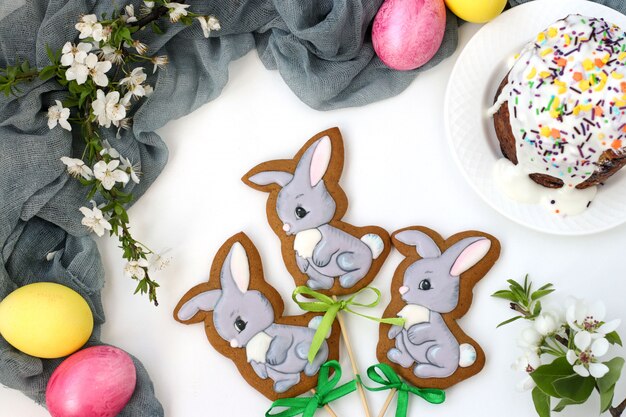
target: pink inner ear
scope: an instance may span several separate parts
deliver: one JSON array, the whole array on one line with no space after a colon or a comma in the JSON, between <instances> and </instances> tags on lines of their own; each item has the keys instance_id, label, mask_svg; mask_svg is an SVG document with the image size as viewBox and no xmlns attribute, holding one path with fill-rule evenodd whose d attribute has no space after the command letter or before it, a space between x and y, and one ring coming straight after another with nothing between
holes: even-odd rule
<instances>
[{"instance_id":1,"label":"pink inner ear","mask_svg":"<svg viewBox=\"0 0 626 417\"><path fill-rule=\"evenodd\" d=\"M491 246L491 241L488 239L482 239L473 243L464 250L462 252L458 257L451 268L450 273L453 276L459 276L478 263L488 252Z\"/></svg>"},{"instance_id":2,"label":"pink inner ear","mask_svg":"<svg viewBox=\"0 0 626 417\"><path fill-rule=\"evenodd\" d=\"M311 160L310 171L310 181L312 187L317 185L326 172L330 161L332 148L330 138L328 137L323 137L318 143L315 149Z\"/></svg>"}]
</instances>

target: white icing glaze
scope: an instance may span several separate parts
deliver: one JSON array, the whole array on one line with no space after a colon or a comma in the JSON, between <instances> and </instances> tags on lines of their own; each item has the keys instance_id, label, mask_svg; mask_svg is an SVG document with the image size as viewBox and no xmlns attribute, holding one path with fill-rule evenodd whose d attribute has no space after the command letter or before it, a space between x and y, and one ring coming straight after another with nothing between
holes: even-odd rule
<instances>
[{"instance_id":1,"label":"white icing glaze","mask_svg":"<svg viewBox=\"0 0 626 417\"><path fill-rule=\"evenodd\" d=\"M407 304L404 308L397 313L397 316L405 319L404 328L408 330L412 325L423 323L430 322L430 310L424 306L413 304Z\"/></svg>"},{"instance_id":2,"label":"white icing glaze","mask_svg":"<svg viewBox=\"0 0 626 417\"><path fill-rule=\"evenodd\" d=\"M563 215L574 215L579 214L585 210L596 195L597 187L590 187L583 190L562 188L560 189L552 189L544 187L536 183L528 176L528 172L524 171L523 167L515 165L506 158L502 158L495 163L493 176L498 189L508 197L518 202L530 204L540 204L553 213Z\"/></svg>"},{"instance_id":3,"label":"white icing glaze","mask_svg":"<svg viewBox=\"0 0 626 417\"><path fill-rule=\"evenodd\" d=\"M568 201L568 215L577 212L583 200L585 205L593 191L581 191L573 188L586 180L596 171L599 158L609 148L618 154L624 151L623 141L626 130L626 51L626 34L618 27L599 19L571 15L554 23L524 47L508 75L508 83L489 112L492 116L505 101L511 116L511 128L516 140L516 151L519 165L524 173L543 173L564 181L564 189L573 189L573 193L562 194L563 199ZM539 192L522 180L512 182L509 177L509 186L519 190L508 190L507 195L514 194L520 199L536 202ZM531 192L532 196L521 196L522 191ZM578 191L585 196L573 197Z\"/></svg>"},{"instance_id":4,"label":"white icing glaze","mask_svg":"<svg viewBox=\"0 0 626 417\"><path fill-rule=\"evenodd\" d=\"M310 229L299 232L295 235L294 246L293 246L298 256L305 258L311 258L314 250L317 244L321 241L322 237L321 232L317 229Z\"/></svg>"},{"instance_id":5,"label":"white icing glaze","mask_svg":"<svg viewBox=\"0 0 626 417\"><path fill-rule=\"evenodd\" d=\"M250 281L250 271L248 257L243 245L239 242L235 242L232 246L230 264L231 274L235 283L241 292L243 293L247 292Z\"/></svg>"},{"instance_id":6,"label":"white icing glaze","mask_svg":"<svg viewBox=\"0 0 626 417\"><path fill-rule=\"evenodd\" d=\"M477 358L477 354L475 349L471 344L464 343L459 346L460 351L459 362L459 366L463 368L469 367L475 363Z\"/></svg>"},{"instance_id":7,"label":"white icing glaze","mask_svg":"<svg viewBox=\"0 0 626 417\"><path fill-rule=\"evenodd\" d=\"M249 362L254 361L260 363L266 363L266 355L272 340L271 336L264 332L260 332L253 336L247 344L245 350L246 348L247 361Z\"/></svg>"}]
</instances>

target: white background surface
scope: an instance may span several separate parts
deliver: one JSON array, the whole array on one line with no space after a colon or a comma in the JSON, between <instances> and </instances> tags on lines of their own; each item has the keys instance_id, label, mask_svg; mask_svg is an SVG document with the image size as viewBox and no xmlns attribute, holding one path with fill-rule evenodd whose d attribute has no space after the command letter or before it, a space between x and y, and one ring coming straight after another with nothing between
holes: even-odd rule
<instances>
[{"instance_id":1,"label":"white background surface","mask_svg":"<svg viewBox=\"0 0 626 417\"><path fill-rule=\"evenodd\" d=\"M281 80L278 73L264 70L254 51L231 66L231 79L220 98L181 120L173 121L160 131L170 149L170 160L160 178L130 211L135 235L158 250L171 248L172 264L158 275L161 307L155 308L143 298L132 295L134 284L122 275L123 263L115 239L99 239L108 279L102 295L107 316L102 335L104 341L119 346L140 358L148 369L167 416L177 417L214 416L262 416L271 403L244 382L231 362L213 350L206 339L202 325L185 326L173 321L172 310L181 296L193 285L207 280L212 256L227 238L243 230L255 241L263 259L266 279L281 292L289 315L299 313L289 300L294 285L280 257L279 242L265 220L266 195L246 187L239 178L257 163L272 159L291 157L314 133L335 125L342 129L347 154L342 183L351 204L344 220L357 225L377 224L391 231L410 225L426 225L446 236L473 228L498 236L504 248L499 262L475 288L474 304L461 323L466 332L482 345L488 360L482 373L448 390L446 403L435 407L412 397L410 416L490 416L531 417L534 413L529 393L518 393L514 387L522 376L509 368L519 352L515 341L522 324L495 330L496 324L510 316L505 302L489 297L510 278L520 279L528 272L537 283L554 282L563 296L569 294L605 300L610 315L626 319L626 275L622 266L626 244L625 227L586 237L556 237L525 229L495 212L472 191L453 162L444 133L442 113L444 91L457 55L479 26L466 24L461 30L460 47L455 56L417 78L410 88L395 98L364 107L319 113L302 104ZM377 325L356 317L346 317L362 372L376 362ZM0 388L0 417L43 417L49 414L17 391ZM356 393L332 405L340 417L364 416ZM385 292L401 257L393 252L373 284ZM597 415L598 405L595 399L587 405L568 409L561 415L583 417ZM374 416L386 398L386 393L367 393ZM626 396L626 382L618 384L616 397L620 400ZM386 293L381 306L372 313L379 315L390 298ZM346 374L351 374L345 350L342 362ZM611 353L625 355L626 351L617 349Z\"/></svg>"}]
</instances>

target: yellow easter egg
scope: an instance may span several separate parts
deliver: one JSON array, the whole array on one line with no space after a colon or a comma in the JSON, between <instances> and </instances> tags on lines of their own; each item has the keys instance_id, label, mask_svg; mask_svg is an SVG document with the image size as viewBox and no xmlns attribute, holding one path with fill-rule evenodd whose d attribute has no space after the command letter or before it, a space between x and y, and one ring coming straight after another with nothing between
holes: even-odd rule
<instances>
[{"instance_id":1,"label":"yellow easter egg","mask_svg":"<svg viewBox=\"0 0 626 417\"><path fill-rule=\"evenodd\" d=\"M29 355L41 358L57 358L66 356L73 353L82 347L88 340L93 330L93 315L86 301L75 291L65 286L56 283L42 282L24 286L10 293L5 299L0 302L0 334L15 348Z\"/></svg>"},{"instance_id":2,"label":"yellow easter egg","mask_svg":"<svg viewBox=\"0 0 626 417\"><path fill-rule=\"evenodd\" d=\"M457 16L464 20L475 23L486 23L502 13L507 2L507 0L445 0L447 7Z\"/></svg>"}]
</instances>

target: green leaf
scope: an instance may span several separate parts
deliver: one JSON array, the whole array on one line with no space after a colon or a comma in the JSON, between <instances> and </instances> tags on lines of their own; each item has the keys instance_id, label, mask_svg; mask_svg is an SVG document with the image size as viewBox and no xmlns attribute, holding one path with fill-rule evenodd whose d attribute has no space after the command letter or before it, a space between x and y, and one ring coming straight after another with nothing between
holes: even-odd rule
<instances>
[{"instance_id":1,"label":"green leaf","mask_svg":"<svg viewBox=\"0 0 626 417\"><path fill-rule=\"evenodd\" d=\"M602 392L600 392L600 401L601 413L605 412L611 407L613 402L614 396L615 385L613 385L609 390Z\"/></svg>"},{"instance_id":2,"label":"green leaf","mask_svg":"<svg viewBox=\"0 0 626 417\"><path fill-rule=\"evenodd\" d=\"M56 62L55 57L55 55L51 48L50 48L48 44L46 44L46 52L50 60L50 62L54 64Z\"/></svg>"},{"instance_id":3,"label":"green leaf","mask_svg":"<svg viewBox=\"0 0 626 417\"><path fill-rule=\"evenodd\" d=\"M616 345L622 346L622 341L619 335L615 330L614 332L608 333L605 337L609 343L613 345L618 344Z\"/></svg>"},{"instance_id":4,"label":"green leaf","mask_svg":"<svg viewBox=\"0 0 626 417\"><path fill-rule=\"evenodd\" d=\"M546 296L550 294L556 290L553 289L541 289L537 290L531 294L531 299L533 300L537 300Z\"/></svg>"},{"instance_id":5,"label":"green leaf","mask_svg":"<svg viewBox=\"0 0 626 417\"><path fill-rule=\"evenodd\" d=\"M557 398L563 398L556 390L553 384L556 380L569 376L575 375L571 364L570 365L565 357L555 359L551 364L542 365L530 374L532 378L541 390L550 396Z\"/></svg>"},{"instance_id":6,"label":"green leaf","mask_svg":"<svg viewBox=\"0 0 626 417\"><path fill-rule=\"evenodd\" d=\"M492 297L504 299L513 302L519 301L517 299L511 291L505 290L500 290L491 295Z\"/></svg>"},{"instance_id":7,"label":"green leaf","mask_svg":"<svg viewBox=\"0 0 626 417\"><path fill-rule=\"evenodd\" d=\"M81 92L80 97L78 101L78 107L81 109L86 99L90 94L92 92L88 89L86 89Z\"/></svg>"},{"instance_id":8,"label":"green leaf","mask_svg":"<svg viewBox=\"0 0 626 417\"><path fill-rule=\"evenodd\" d=\"M542 307L541 302L539 301L537 301L535 305L532 313L534 316L538 316L540 314Z\"/></svg>"},{"instance_id":9,"label":"green leaf","mask_svg":"<svg viewBox=\"0 0 626 417\"><path fill-rule=\"evenodd\" d=\"M553 411L557 412L561 412L566 406L582 404L585 401L581 402L577 402L566 398L564 398L559 401L559 403L554 407Z\"/></svg>"},{"instance_id":10,"label":"green leaf","mask_svg":"<svg viewBox=\"0 0 626 417\"><path fill-rule=\"evenodd\" d=\"M537 414L541 417L550 417L550 396L543 392L539 387L535 387L532 392L532 397Z\"/></svg>"},{"instance_id":11,"label":"green leaf","mask_svg":"<svg viewBox=\"0 0 626 417\"><path fill-rule=\"evenodd\" d=\"M52 65L50 66L45 67L40 71L39 75L39 78L44 81L45 81L55 76L56 70L56 66Z\"/></svg>"},{"instance_id":12,"label":"green leaf","mask_svg":"<svg viewBox=\"0 0 626 417\"><path fill-rule=\"evenodd\" d=\"M154 20L151 24L151 29L152 27L153 32L160 35L164 33L164 32L158 25Z\"/></svg>"},{"instance_id":13,"label":"green leaf","mask_svg":"<svg viewBox=\"0 0 626 417\"><path fill-rule=\"evenodd\" d=\"M28 72L30 70L30 66L27 60L23 61L20 67L20 68L22 71L23 72Z\"/></svg>"},{"instance_id":14,"label":"green leaf","mask_svg":"<svg viewBox=\"0 0 626 417\"><path fill-rule=\"evenodd\" d=\"M625 360L621 357L617 357L604 364L609 368L609 372L603 377L597 380L597 388L600 394L601 408L601 413L606 412L611 406L613 401L615 386L621 375Z\"/></svg>"},{"instance_id":15,"label":"green leaf","mask_svg":"<svg viewBox=\"0 0 626 417\"><path fill-rule=\"evenodd\" d=\"M522 316L516 316L504 321L497 325L497 329L498 328L505 325L520 319L524 317Z\"/></svg>"},{"instance_id":16,"label":"green leaf","mask_svg":"<svg viewBox=\"0 0 626 417\"><path fill-rule=\"evenodd\" d=\"M587 400L593 391L595 385L595 381L593 377L589 377L585 378L577 374L576 374L555 380L553 383L554 388L561 398L566 398L573 401L581 403Z\"/></svg>"}]
</instances>

